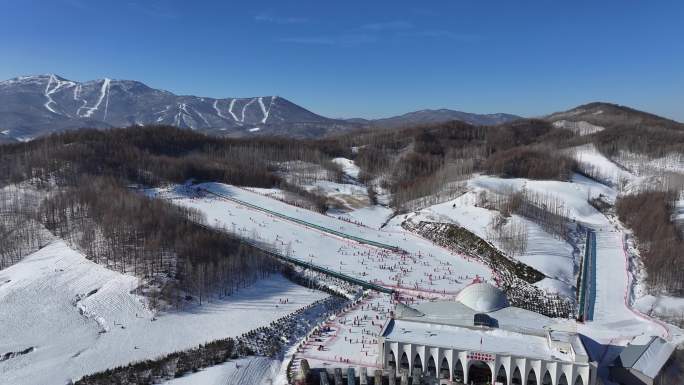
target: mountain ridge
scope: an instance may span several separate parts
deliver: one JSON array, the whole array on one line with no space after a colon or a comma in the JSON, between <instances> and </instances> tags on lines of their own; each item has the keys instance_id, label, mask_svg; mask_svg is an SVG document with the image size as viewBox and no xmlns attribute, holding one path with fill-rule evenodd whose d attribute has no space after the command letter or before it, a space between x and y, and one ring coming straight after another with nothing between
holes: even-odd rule
<instances>
[{"instance_id":1,"label":"mountain ridge","mask_svg":"<svg viewBox=\"0 0 684 385\"><path fill-rule=\"evenodd\" d=\"M0 143L25 141L54 132L80 128L94 128L98 129L152 124L171 125L221 136L272 135L305 138L319 137L361 128L392 128L418 124L431 124L454 120L460 120L471 124L488 125L521 118L510 114L476 114L446 109L422 110L382 119L364 119L360 118L342 119L329 118L315 113L287 99L277 95L246 97L213 98L190 95L177 95L170 91L153 88L140 81L134 80L104 78L80 82L71 80L56 74L20 76L0 82Z\"/></svg>"},{"instance_id":2,"label":"mountain ridge","mask_svg":"<svg viewBox=\"0 0 684 385\"><path fill-rule=\"evenodd\" d=\"M72 81L55 74L22 76L0 82L0 129L5 136L20 140L26 140L52 132L84 127L103 128L150 124L164 124L222 135L239 135L261 131L277 134L286 134L285 129L293 128L293 136L297 136L297 131L315 124L324 131L349 124L343 121L327 118L316 114L284 98L277 96L260 96L248 98L213 98L188 95L176 95L171 92L152 88L141 82L133 80L122 80L106 78L81 82Z\"/></svg>"}]
</instances>

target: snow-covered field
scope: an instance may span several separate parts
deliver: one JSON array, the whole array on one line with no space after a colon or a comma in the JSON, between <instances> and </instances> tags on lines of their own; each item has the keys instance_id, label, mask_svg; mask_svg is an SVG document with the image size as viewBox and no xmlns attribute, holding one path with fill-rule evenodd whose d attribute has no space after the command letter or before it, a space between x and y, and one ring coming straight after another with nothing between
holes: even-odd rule
<instances>
[{"instance_id":1,"label":"snow-covered field","mask_svg":"<svg viewBox=\"0 0 684 385\"><path fill-rule=\"evenodd\" d=\"M354 162L355 161L345 158L339 157L332 159L333 163L334 163L340 166L345 174L354 179L359 179L360 169Z\"/></svg>"},{"instance_id":2,"label":"snow-covered field","mask_svg":"<svg viewBox=\"0 0 684 385\"><path fill-rule=\"evenodd\" d=\"M274 380L282 363L281 361L265 357L250 357L227 362L215 366L165 382L165 385L218 385L275 384Z\"/></svg>"},{"instance_id":3,"label":"snow-covered field","mask_svg":"<svg viewBox=\"0 0 684 385\"><path fill-rule=\"evenodd\" d=\"M622 185L626 188L628 183L633 182L636 177L632 173L616 164L599 152L593 144L584 145L572 148L570 152L578 162L584 166L588 171L593 172L595 177L615 187Z\"/></svg>"},{"instance_id":4,"label":"snow-covered field","mask_svg":"<svg viewBox=\"0 0 684 385\"><path fill-rule=\"evenodd\" d=\"M668 336L680 333L677 329L667 330L662 324L630 309L634 282L634 272L630 270L623 240L625 235L623 229L589 204L587 199L601 195L613 202L618 192L613 188L576 174L570 182L517 179L504 179L487 176L476 176L468 183L472 191L452 201L430 207L419 212L417 216L432 220L457 223L483 238L493 241L487 234L487 226L495 212L474 206L475 195L480 188L495 192L525 189L529 191L554 197L559 199L571 218L595 229L597 233L596 299L594 321L577 326L582 333L603 343L624 344L633 336L642 334ZM559 280L544 280L537 285L561 291L567 290L569 286L558 287L559 283L574 284L572 250L568 245L528 223L529 234L528 249L522 256L516 257L545 273L559 278ZM398 222L401 218L395 218L391 223Z\"/></svg>"},{"instance_id":5,"label":"snow-covered field","mask_svg":"<svg viewBox=\"0 0 684 385\"><path fill-rule=\"evenodd\" d=\"M634 336L644 334L684 339L681 330L650 319L642 312L664 317L684 311L684 302L676 297L638 297L639 278L627 258L636 252L625 244L625 229L590 205L587 200L601 195L610 202L615 200L619 183L640 183L637 177L585 145L574 153L612 181L609 186L576 174L569 182L508 179L477 175L467 182L468 192L454 199L394 218L391 208L369 205L366 188L356 183L359 171L352 161L342 158L335 159L347 176L346 183L317 180L304 186L347 201L346 210L323 215L279 201L288 193L277 189L248 189L217 183L206 183L198 186L178 185L145 191L148 195L202 211L209 225L260 242L276 246L282 253L364 280L394 288L415 302L435 297L451 299L476 276L491 281L492 272L477 261L448 250L401 228L404 220L456 223L503 250L491 229L498 211L476 206L481 192L498 193L522 189L559 200L572 219L596 230L597 248L594 320L573 326L595 343L590 348L594 356L605 356L609 345L624 345ZM58 240L0 273L0 354L14 352L11 358L0 362L0 384L26 384L61 383L107 368L192 347L204 342L239 335L281 317L326 296L296 285L277 275L261 281L224 301L215 301L180 312L152 313L143 298L133 293L139 279L105 269ZM356 366L375 367L377 359L377 334L393 305L388 295L372 294L360 304L329 320L322 333L309 337L302 346L292 346L295 362L305 357L313 367ZM527 249L511 256L548 275L536 286L573 297L578 264L576 246L554 236L526 218L512 214L505 227L515 223L526 228ZM171 385L206 384L282 383L283 362L266 358L250 357L215 366L167 383ZM353 241L216 196L198 192L197 187L345 234L399 247L406 255ZM287 305L278 300L288 298Z\"/></svg>"},{"instance_id":6,"label":"snow-covered field","mask_svg":"<svg viewBox=\"0 0 684 385\"><path fill-rule=\"evenodd\" d=\"M477 276L490 280L492 275L490 270L479 263L468 258L451 252L395 226L383 231L354 224L283 203L238 187L215 183L210 183L197 186L201 188L238 199L242 201L324 227L362 238L396 246L410 253L406 255L362 244L301 225L242 205L233 201L212 196L196 197L194 192L182 185L147 192L152 195L172 200L176 204L196 209L205 214L209 225L277 246L282 252L303 260L362 279L379 283L386 286L435 296L452 295L470 282L467 278L459 279L458 275L471 277Z\"/></svg>"},{"instance_id":7,"label":"snow-covered field","mask_svg":"<svg viewBox=\"0 0 684 385\"><path fill-rule=\"evenodd\" d=\"M289 251L293 256L360 278L398 288L412 294L452 294L457 292L476 275L489 279L492 273L476 262L450 252L403 230L400 224L407 216L394 217L381 231L356 225L288 205L233 186L217 184L205 184L201 187L263 207L352 235L401 247L411 253L408 258L317 231L240 205L231 201L214 197L195 197L181 185L153 192L182 205L195 208L206 214L209 223L214 226L235 231L246 237L257 235L261 241L278 244L281 250ZM525 188L529 191L557 197L572 218L597 230L597 296L594 322L580 326L589 337L614 339L617 325L622 339L639 334L668 335L663 327L629 308L632 286L632 273L628 267L622 241L623 233L605 216L588 203L587 199L601 195L613 200L618 193L613 189L590 179L576 175L571 182L506 179L479 175L469 182L470 188L497 191ZM567 293L574 280L574 263L571 248L529 223L530 249L520 257L556 279L540 281L540 286ZM431 207L418 213L426 218L457 222L477 234L486 236L486 228L492 216L491 211L473 206L472 197L467 194L455 200Z\"/></svg>"},{"instance_id":8,"label":"snow-covered field","mask_svg":"<svg viewBox=\"0 0 684 385\"><path fill-rule=\"evenodd\" d=\"M139 281L134 277L118 273L87 260L83 255L59 241L50 244L0 273L0 326L0 353L19 352L34 348L29 352L0 362L0 384L64 384L69 379L77 379L84 375L127 363L193 347L204 342L238 335L277 319L326 296L325 294L296 285L280 276L273 276L242 290L227 300L210 302L202 306L183 311L155 314L147 307L143 298L132 293ZM287 305L278 302L283 298L289 298Z\"/></svg>"},{"instance_id":9,"label":"snow-covered field","mask_svg":"<svg viewBox=\"0 0 684 385\"><path fill-rule=\"evenodd\" d=\"M557 238L545 231L537 224L523 217L513 214L507 225L516 222L527 229L527 247L524 253L510 256L544 273L548 278L538 283L537 286L570 297L574 296L575 275L575 268L579 263L573 253L573 247L565 241ZM465 228L480 237L490 242L503 251L503 248L492 235L491 224L495 217L499 215L498 211L477 207L478 193L484 189L478 186L480 178L475 178L471 183L471 190L455 199L441 204L434 205L420 211L415 215L407 215L398 217L392 221L393 225L406 218L414 222L425 221L453 223ZM487 180L490 184L495 182Z\"/></svg>"},{"instance_id":10,"label":"snow-covered field","mask_svg":"<svg viewBox=\"0 0 684 385\"><path fill-rule=\"evenodd\" d=\"M636 300L635 307L645 314L650 314L667 319L679 320L680 322L684 322L684 298L662 295L656 296L650 295L646 295Z\"/></svg>"},{"instance_id":11,"label":"snow-covered field","mask_svg":"<svg viewBox=\"0 0 684 385\"><path fill-rule=\"evenodd\" d=\"M375 229L379 229L392 217L394 213L392 209L384 206L376 205L372 206L367 206L350 211L340 215L342 217L362 224Z\"/></svg>"}]
</instances>

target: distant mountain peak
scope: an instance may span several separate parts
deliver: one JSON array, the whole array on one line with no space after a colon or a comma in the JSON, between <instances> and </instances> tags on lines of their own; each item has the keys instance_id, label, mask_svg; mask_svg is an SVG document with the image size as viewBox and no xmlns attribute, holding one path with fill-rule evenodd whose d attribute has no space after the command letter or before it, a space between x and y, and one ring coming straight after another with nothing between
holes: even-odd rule
<instances>
[{"instance_id":1,"label":"distant mountain peak","mask_svg":"<svg viewBox=\"0 0 684 385\"><path fill-rule=\"evenodd\" d=\"M102 128L136 126L153 124L170 125L222 136L273 135L296 137L318 137L356 128L373 127L397 127L413 125L432 124L456 120L478 125L492 125L520 118L514 115L502 114L474 114L446 109L425 109L390 118L372 120L360 119L332 119L314 113L280 96L267 96L214 98L189 95L177 95L168 91L152 88L140 81L105 78L80 82L68 79L56 74L22 76L0 82L0 129L2 141L15 140L23 141L54 132L84 127Z\"/></svg>"},{"instance_id":2,"label":"distant mountain peak","mask_svg":"<svg viewBox=\"0 0 684 385\"><path fill-rule=\"evenodd\" d=\"M475 125L495 125L515 120L521 119L521 117L515 115L503 113L481 114L470 113L443 108L438 109L424 109L392 117L373 120L371 124L378 127L395 128L424 124L437 124L452 121L460 121Z\"/></svg>"},{"instance_id":3,"label":"distant mountain peak","mask_svg":"<svg viewBox=\"0 0 684 385\"><path fill-rule=\"evenodd\" d=\"M166 124L221 135L271 134L293 136L311 136L308 132L314 132L316 137L335 129L355 127L341 120L329 119L311 112L279 96L258 96L246 98L213 98L188 95L176 95L168 91L151 88L140 81L105 78L80 82L69 80L54 73L19 77L0 82L0 129L5 137L22 140L61 130L85 127L101 128L153 124ZM260 128L249 132L244 128Z\"/></svg>"},{"instance_id":4,"label":"distant mountain peak","mask_svg":"<svg viewBox=\"0 0 684 385\"><path fill-rule=\"evenodd\" d=\"M684 130L684 124L676 121L653 114L622 105L614 103L598 101L584 104L565 111L555 112L542 118L548 121L553 122L567 121L572 122L585 122L604 127L617 127L615 128L630 126L653 127L658 127L671 129Z\"/></svg>"}]
</instances>

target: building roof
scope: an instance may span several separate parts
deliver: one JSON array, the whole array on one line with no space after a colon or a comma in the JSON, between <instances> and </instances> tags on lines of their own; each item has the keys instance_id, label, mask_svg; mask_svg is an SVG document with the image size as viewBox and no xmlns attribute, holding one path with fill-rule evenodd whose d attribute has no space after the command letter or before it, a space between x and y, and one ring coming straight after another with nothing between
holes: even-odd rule
<instances>
[{"instance_id":1,"label":"building roof","mask_svg":"<svg viewBox=\"0 0 684 385\"><path fill-rule=\"evenodd\" d=\"M469 286L470 290L464 289L457 301L436 301L419 303L410 307L403 304L397 304L394 317L385 327L382 334L386 341L418 344L439 347L521 356L530 358L581 363L589 363L588 355L579 335L565 323L525 309L509 306L502 292L490 285L477 283ZM476 325L475 320L476 315L480 317L486 316L490 321L489 325Z\"/></svg>"},{"instance_id":2,"label":"building roof","mask_svg":"<svg viewBox=\"0 0 684 385\"><path fill-rule=\"evenodd\" d=\"M473 327L475 314L481 313L459 302L447 301L436 301L432 302L425 302L409 307L405 305L398 305L395 311L395 318L400 319L456 326ZM557 320L545 316L525 309L514 307L506 307L486 314L495 320L498 328L529 334L544 336L548 329L559 329Z\"/></svg>"},{"instance_id":3,"label":"building roof","mask_svg":"<svg viewBox=\"0 0 684 385\"><path fill-rule=\"evenodd\" d=\"M477 282L465 287L458 295L456 299L463 304L478 312L489 312L501 309L509 306L508 300L502 291L488 283L482 282Z\"/></svg>"},{"instance_id":4,"label":"building roof","mask_svg":"<svg viewBox=\"0 0 684 385\"><path fill-rule=\"evenodd\" d=\"M630 368L638 371L651 378L655 378L673 353L675 346L658 337L642 336L638 336L633 339L631 343L627 345L619 355L617 364L625 368Z\"/></svg>"},{"instance_id":5,"label":"building roof","mask_svg":"<svg viewBox=\"0 0 684 385\"><path fill-rule=\"evenodd\" d=\"M575 360L571 351L562 351L552 346L544 336L528 335L495 328L473 329L455 326L393 319L386 325L383 336L387 342L395 342L410 343L438 347L459 349L489 353L520 356L535 359L554 360L568 362L574 362Z\"/></svg>"}]
</instances>

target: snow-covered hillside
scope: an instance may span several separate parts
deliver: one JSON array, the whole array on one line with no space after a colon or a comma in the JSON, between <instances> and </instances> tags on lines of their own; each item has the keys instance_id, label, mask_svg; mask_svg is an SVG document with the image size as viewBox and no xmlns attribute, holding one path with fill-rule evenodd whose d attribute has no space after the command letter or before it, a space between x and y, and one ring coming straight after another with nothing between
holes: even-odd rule
<instances>
[{"instance_id":1,"label":"snow-covered hillside","mask_svg":"<svg viewBox=\"0 0 684 385\"><path fill-rule=\"evenodd\" d=\"M509 254L509 256L537 269L548 277L535 285L552 292L556 292L568 297L574 297L575 274L576 268L579 264L578 255L573 254L574 249L572 245L545 231L537 224L521 216L514 214L508 220L507 226L514 224L526 228L526 251L520 254ZM453 223L465 228L479 237L488 241L504 252L504 247L497 240L493 233L492 224L500 212L477 206L478 196L483 189L477 186L479 178L471 180L471 190L456 199L421 210L415 215L399 216L393 223L399 220L408 219L413 222L426 221Z\"/></svg>"},{"instance_id":2,"label":"snow-covered hillside","mask_svg":"<svg viewBox=\"0 0 684 385\"><path fill-rule=\"evenodd\" d=\"M528 191L557 198L572 219L596 230L597 234L597 250L595 319L591 322L577 326L585 334L603 343L624 344L633 336L643 333L668 337L683 338L680 331L650 318L631 308L632 302L639 294L633 291L637 285L634 268L630 263L624 240L625 236L624 229L589 204L588 199L601 195L609 201L614 201L618 193L615 189L580 175L575 175L570 182L517 179L504 179L488 176L477 176L469 181L469 192L454 200L427 208L416 213L397 217L390 223L395 225L404 219L438 221L458 224L496 245L496 241L488 230L488 225L497 212L476 206L478 193L483 190L502 193L524 189ZM514 257L556 279L544 279L538 286L568 294L575 282L574 269L579 262L573 256L572 246L539 228L527 220L528 234L528 250L524 253ZM524 220L513 215L514 220ZM620 324L619 332L614 328Z\"/></svg>"},{"instance_id":3,"label":"snow-covered hillside","mask_svg":"<svg viewBox=\"0 0 684 385\"><path fill-rule=\"evenodd\" d=\"M588 135L598 132L602 131L606 128L592 124L585 121L577 121L559 120L553 122L553 126L560 128L564 128L569 130L576 134L581 136Z\"/></svg>"},{"instance_id":4,"label":"snow-covered hillside","mask_svg":"<svg viewBox=\"0 0 684 385\"><path fill-rule=\"evenodd\" d=\"M18 263L0 272L0 326L0 349L1 353L29 351L0 362L0 384L63 384L68 380L116 366L192 347L204 342L238 335L272 321L324 297L323 293L306 289L276 275L260 281L224 301L215 301L186 311L155 314L146 306L144 299L133 293L139 281L134 277L112 271L92 262L60 241L52 243ZM284 298L290 299L287 304L279 303Z\"/></svg>"},{"instance_id":5,"label":"snow-covered hillside","mask_svg":"<svg viewBox=\"0 0 684 385\"><path fill-rule=\"evenodd\" d=\"M357 125L339 120L329 119L311 112L281 97L275 96L263 96L240 98L213 98L185 95L176 95L168 91L152 88L138 81L111 79L107 78L83 82L68 80L53 74L24 76L0 82L0 120L4 136L18 140L27 140L56 131L86 127L105 128L152 124L164 124L218 134L249 135L268 133L303 137L320 135L328 130L352 128Z\"/></svg>"},{"instance_id":6,"label":"snow-covered hillside","mask_svg":"<svg viewBox=\"0 0 684 385\"><path fill-rule=\"evenodd\" d=\"M231 361L218 365L165 382L164 385L234 385L257 384L270 384L274 378L276 378L282 362L278 360L265 357L249 357Z\"/></svg>"},{"instance_id":7,"label":"snow-covered hillside","mask_svg":"<svg viewBox=\"0 0 684 385\"><path fill-rule=\"evenodd\" d=\"M581 146L575 147L569 151L580 164L580 166L585 172L594 178L615 187L626 188L628 184L635 182L636 176L624 168L619 166L599 152L593 144L589 144Z\"/></svg>"},{"instance_id":8,"label":"snow-covered hillside","mask_svg":"<svg viewBox=\"0 0 684 385\"><path fill-rule=\"evenodd\" d=\"M151 195L172 200L176 204L196 209L205 214L209 225L278 247L282 252L303 260L362 279L380 283L389 287L422 292L426 295L453 294L470 282L464 276L472 277L476 275L488 279L492 277L491 271L477 262L451 252L415 235L396 227L386 231L358 225L290 205L239 187L215 183L206 183L191 188L180 186L150 191ZM361 244L307 227L240 204L233 201L212 196L202 196L198 198L196 189L204 189L318 225L354 236L399 247L409 253L408 257L371 246ZM455 272L465 272L461 277ZM402 266L411 267L405 270Z\"/></svg>"}]
</instances>

